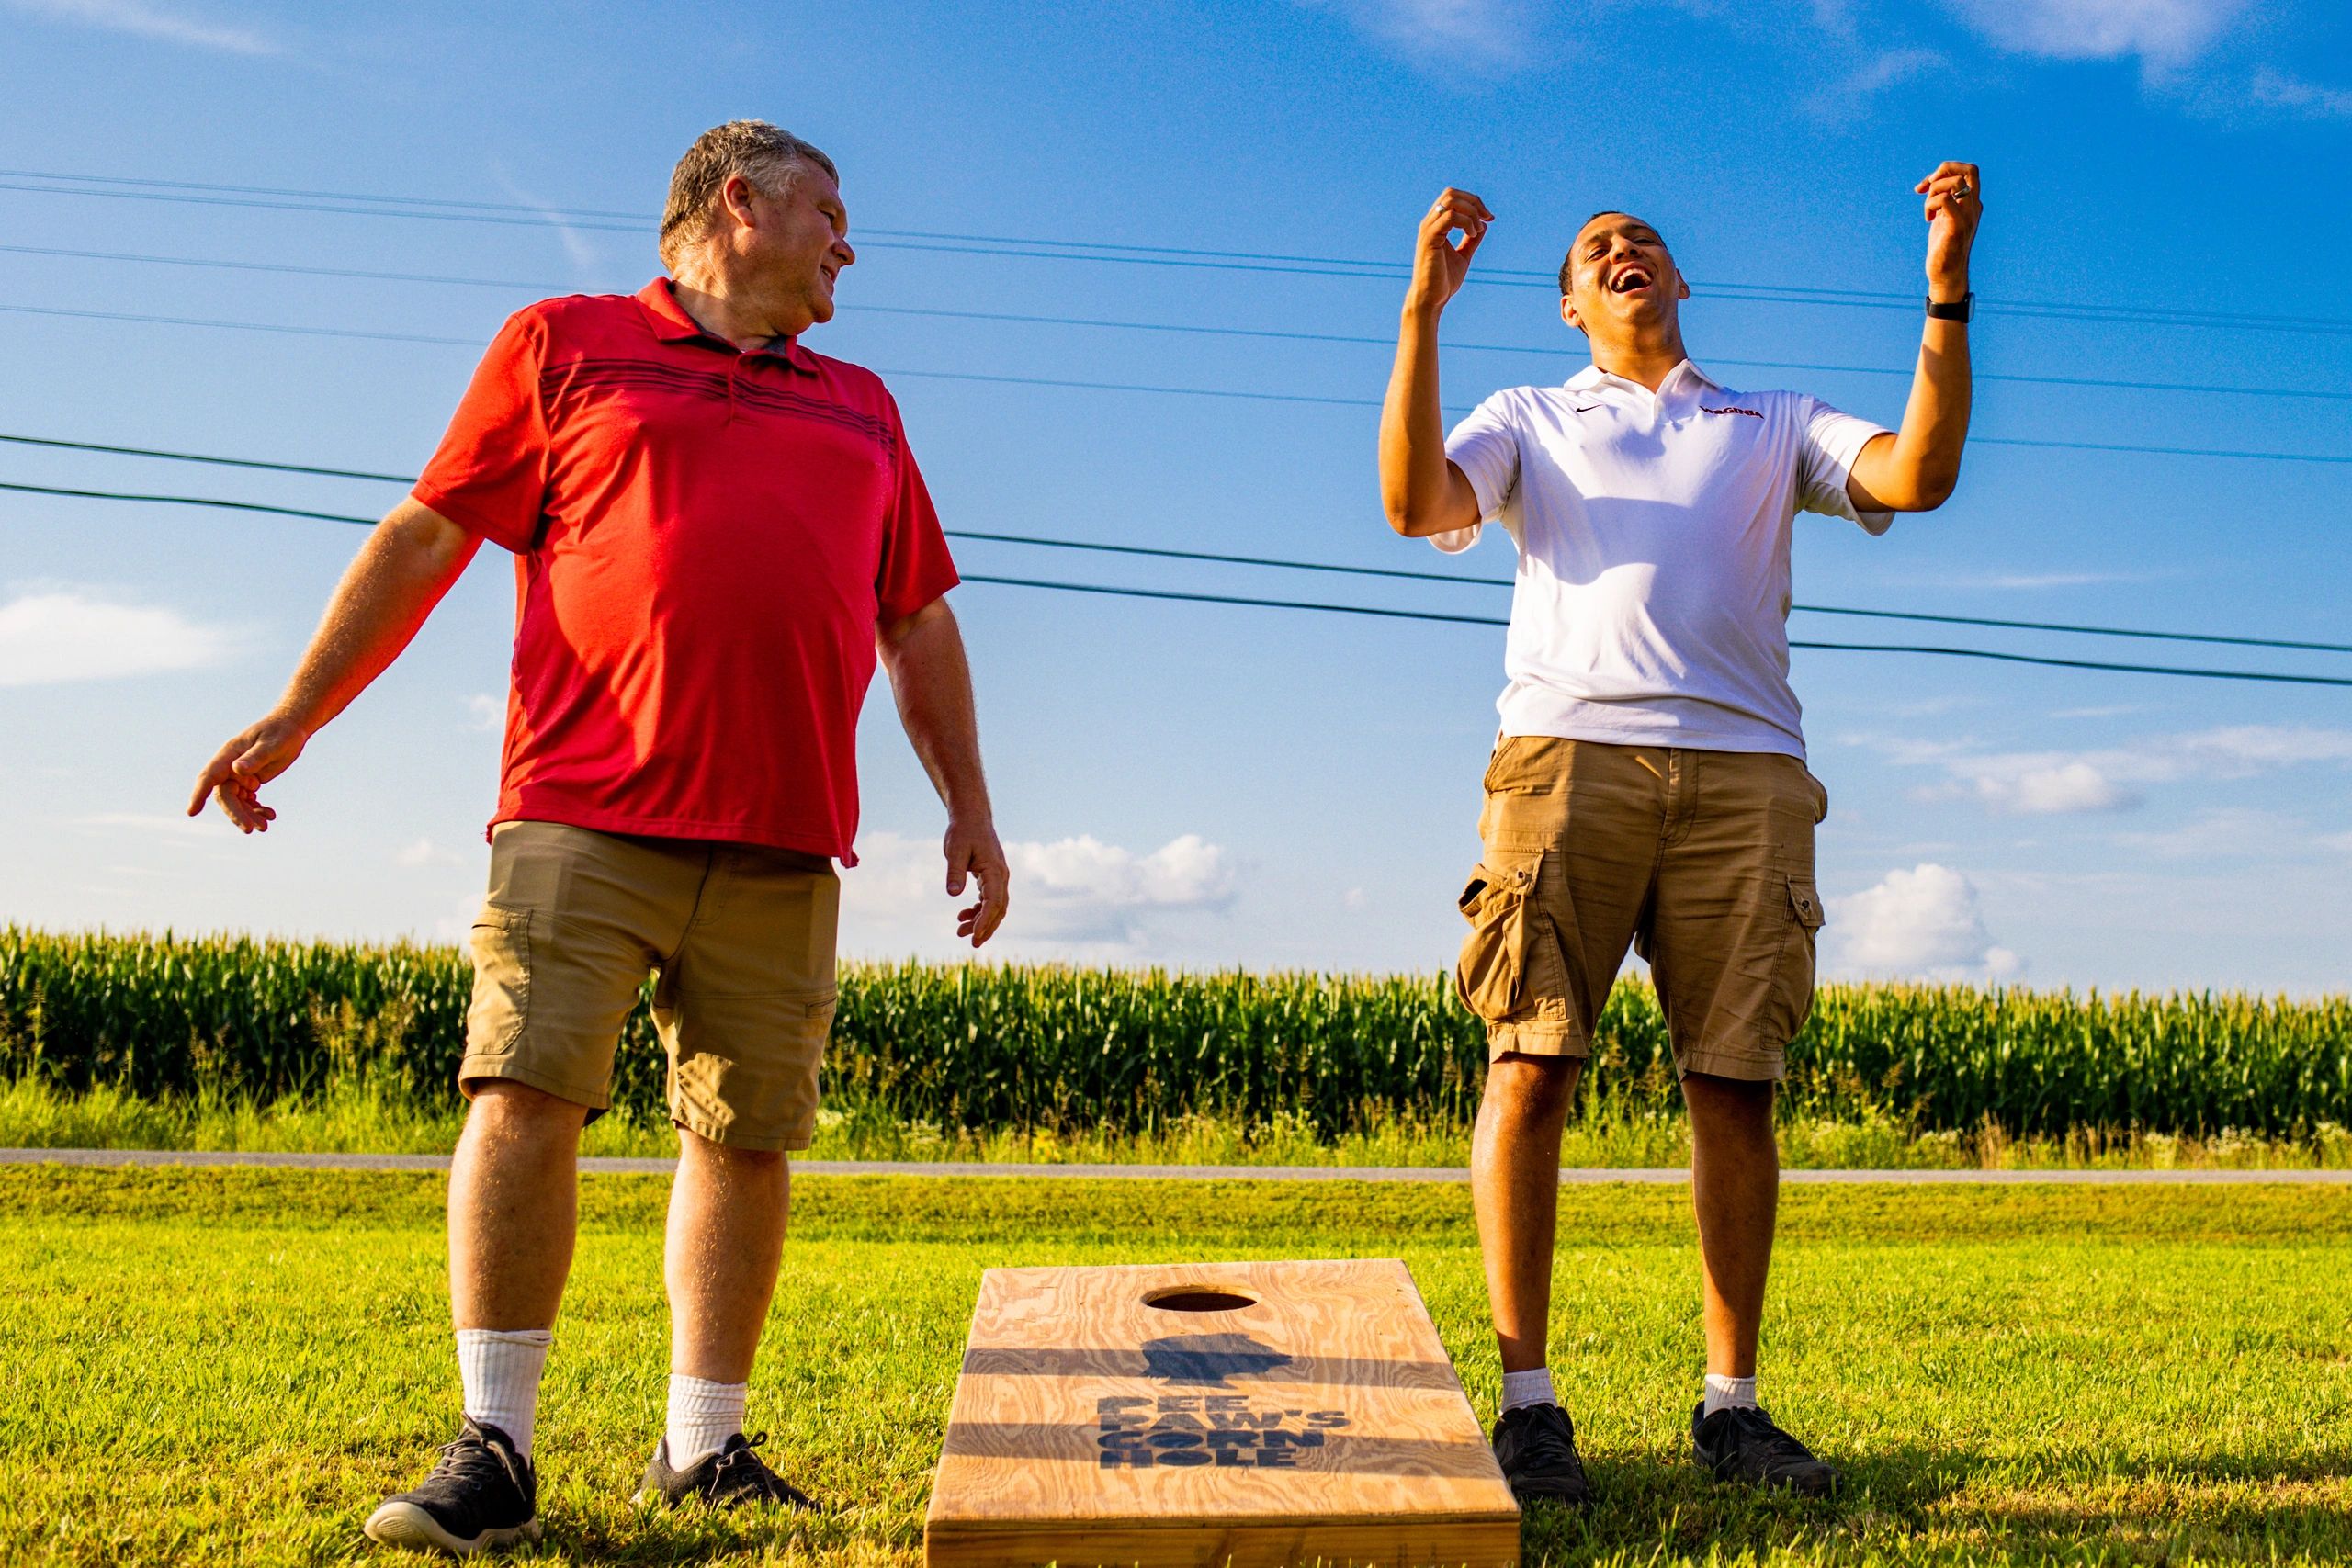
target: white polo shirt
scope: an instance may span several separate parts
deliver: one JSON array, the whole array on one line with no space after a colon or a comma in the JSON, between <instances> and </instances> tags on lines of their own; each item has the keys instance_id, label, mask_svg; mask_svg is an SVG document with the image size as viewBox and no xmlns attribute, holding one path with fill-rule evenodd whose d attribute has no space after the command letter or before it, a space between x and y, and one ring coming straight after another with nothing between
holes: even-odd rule
<instances>
[{"instance_id":1,"label":"white polo shirt","mask_svg":"<svg viewBox=\"0 0 2352 1568\"><path fill-rule=\"evenodd\" d=\"M1504 735L1552 736L1613 743L1804 756L1800 706L1787 679L1791 520L1798 508L1855 520L1873 535L1886 532L1892 513L1857 513L1846 492L1847 475L1864 445L1883 428L1797 391L1732 392L1685 359L1653 393L1637 383L1589 367L1560 387L1522 387L1495 393L1453 428L1446 450L1474 488L1482 522L1500 520L1520 550L1505 661L1509 682L1498 702ZM1448 554L1470 547L1482 525L1431 536Z\"/></svg>"}]
</instances>

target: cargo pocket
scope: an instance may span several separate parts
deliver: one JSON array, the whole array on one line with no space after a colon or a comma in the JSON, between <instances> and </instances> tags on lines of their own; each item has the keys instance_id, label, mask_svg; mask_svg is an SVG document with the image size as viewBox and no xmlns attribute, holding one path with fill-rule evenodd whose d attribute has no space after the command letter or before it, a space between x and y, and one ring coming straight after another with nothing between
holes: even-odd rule
<instances>
[{"instance_id":1,"label":"cargo pocket","mask_svg":"<svg viewBox=\"0 0 2352 1568\"><path fill-rule=\"evenodd\" d=\"M1544 918L1533 897L1544 851L1492 849L1476 867L1459 899L1459 908L1472 929L1462 948L1456 970L1457 994L1474 1014L1490 1022L1502 1021L1521 1004L1531 947Z\"/></svg>"},{"instance_id":2,"label":"cargo pocket","mask_svg":"<svg viewBox=\"0 0 2352 1568\"><path fill-rule=\"evenodd\" d=\"M1812 1006L1815 975L1817 935L1825 921L1825 913L1813 878L1791 873L1787 877L1788 931L1775 988L1779 1004L1780 1043L1785 1044L1804 1024Z\"/></svg>"},{"instance_id":3,"label":"cargo pocket","mask_svg":"<svg viewBox=\"0 0 2352 1568\"><path fill-rule=\"evenodd\" d=\"M469 947L476 976L467 1020L467 1055L493 1056L512 1050L523 1032L526 1019L530 989L530 911L486 905L469 931Z\"/></svg>"}]
</instances>

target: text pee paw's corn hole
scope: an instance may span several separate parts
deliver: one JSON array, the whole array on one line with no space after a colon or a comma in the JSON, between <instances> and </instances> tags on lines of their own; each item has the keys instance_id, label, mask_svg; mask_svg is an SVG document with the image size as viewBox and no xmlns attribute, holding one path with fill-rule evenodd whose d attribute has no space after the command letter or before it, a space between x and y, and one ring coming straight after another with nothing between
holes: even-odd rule
<instances>
[{"instance_id":1,"label":"text pee paw's corn hole","mask_svg":"<svg viewBox=\"0 0 2352 1568\"><path fill-rule=\"evenodd\" d=\"M1394 1260L989 1269L984 1276L925 1525L926 1562L937 1568L1002 1568L1038 1563L1265 1568L1301 1563L1506 1565L1518 1562L1520 1514L1405 1265Z\"/></svg>"}]
</instances>

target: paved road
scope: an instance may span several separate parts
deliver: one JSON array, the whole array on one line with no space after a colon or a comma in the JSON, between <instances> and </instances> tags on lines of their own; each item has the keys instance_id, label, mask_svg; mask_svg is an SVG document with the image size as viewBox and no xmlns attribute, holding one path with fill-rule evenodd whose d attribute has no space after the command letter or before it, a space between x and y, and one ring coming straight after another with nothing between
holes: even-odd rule
<instances>
[{"instance_id":1,"label":"paved road","mask_svg":"<svg viewBox=\"0 0 2352 1568\"><path fill-rule=\"evenodd\" d=\"M910 1163L797 1160L792 1168L803 1175L897 1175L939 1177L1044 1179L1078 1178L1464 1183L1469 1173L1463 1168L1201 1166L989 1164L974 1162ZM2352 1185L2352 1170L1798 1170L1784 1171L1782 1180L1790 1184L2022 1185L2235 1185L2263 1183ZM51 1163L82 1166L243 1166L328 1169L442 1171L449 1162L445 1156L57 1149L0 1149L0 1165ZM1623 1182L1666 1185L1689 1181L1685 1168L1569 1168L1560 1172L1563 1184ZM664 1159L584 1157L581 1168L593 1173L667 1173L674 1163Z\"/></svg>"}]
</instances>

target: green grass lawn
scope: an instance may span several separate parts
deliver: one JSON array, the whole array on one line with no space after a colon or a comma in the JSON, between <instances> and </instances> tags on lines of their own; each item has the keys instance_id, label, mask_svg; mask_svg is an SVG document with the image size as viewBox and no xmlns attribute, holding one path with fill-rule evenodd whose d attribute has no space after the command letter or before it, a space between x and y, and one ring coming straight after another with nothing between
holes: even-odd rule
<instances>
[{"instance_id":1,"label":"green grass lawn","mask_svg":"<svg viewBox=\"0 0 2352 1568\"><path fill-rule=\"evenodd\" d=\"M1538 1512L1526 1527L1530 1562L2338 1562L2352 1554L2352 1337L2346 1283L2352 1203L2336 1190L1798 1188L1788 1192L1762 1376L1766 1403L1851 1478L1841 1503L1812 1506L1716 1486L1689 1466L1685 1428L1701 1367L1687 1194L1606 1186L1564 1191L1555 1357L1601 1502L1587 1521ZM380 1495L416 1478L457 1420L437 1178L394 1173L0 1168L0 1563L332 1562L370 1554L358 1525ZM639 1512L626 1500L659 1428L665 1368L658 1178L594 1178L583 1183L583 1237L540 1413L545 1541L528 1562L910 1563L978 1275L991 1264L1395 1255L1408 1260L1482 1415L1499 1387L1464 1192L1455 1187L939 1180L804 1179L782 1289L752 1392L752 1418L782 1472L831 1505L815 1519Z\"/></svg>"},{"instance_id":2,"label":"green grass lawn","mask_svg":"<svg viewBox=\"0 0 2352 1568\"><path fill-rule=\"evenodd\" d=\"M423 1095L399 1086L341 1079L312 1095L270 1099L216 1093L142 1099L107 1086L70 1092L31 1076L0 1079L0 1147L448 1154L464 1125L464 1102L450 1091ZM1129 1132L1095 1126L957 1130L899 1119L873 1106L821 1109L810 1158L1049 1164L1467 1166L1472 1134L1467 1122L1390 1117L1338 1135L1321 1134L1302 1117L1250 1125L1204 1114L1176 1116L1151 1131ZM2062 1137L2012 1138L1992 1124L1970 1134L1917 1131L1880 1111L1848 1119L1783 1114L1779 1131L1782 1162L1791 1168L2344 1168L2352 1166L2352 1131L2327 1122L2300 1136L2270 1138L2225 1130L2209 1137L2087 1128ZM1690 1160L1687 1122L1680 1114L1589 1104L1570 1121L1562 1137L1564 1165L1606 1168L1687 1167ZM587 1128L582 1152L593 1156L675 1157L676 1134L667 1121L614 1111Z\"/></svg>"}]
</instances>

